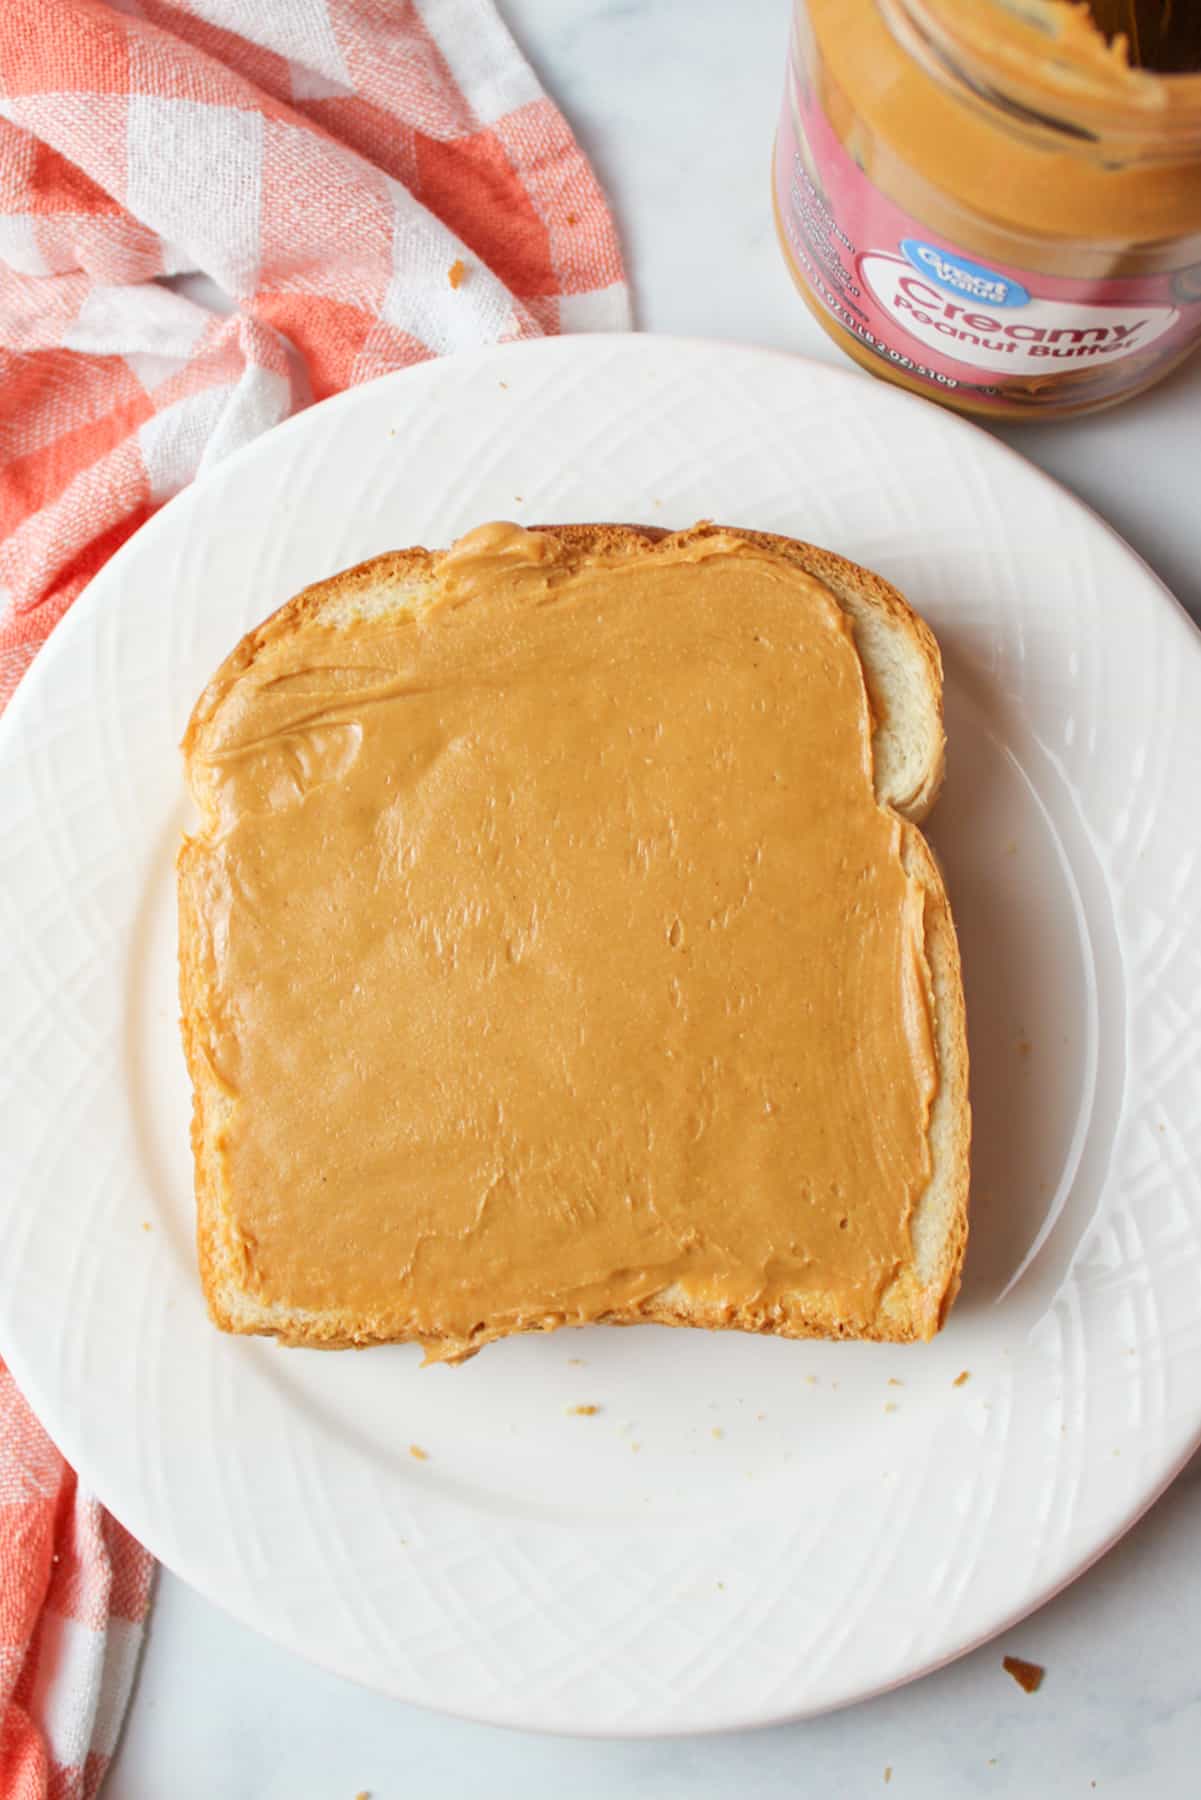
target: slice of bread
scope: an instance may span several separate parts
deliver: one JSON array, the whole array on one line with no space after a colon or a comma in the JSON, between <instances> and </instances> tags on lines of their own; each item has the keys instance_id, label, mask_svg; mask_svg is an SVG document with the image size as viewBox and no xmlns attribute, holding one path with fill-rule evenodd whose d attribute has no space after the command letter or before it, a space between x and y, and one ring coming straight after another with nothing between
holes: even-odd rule
<instances>
[{"instance_id":1,"label":"slice of bread","mask_svg":"<svg viewBox=\"0 0 1201 1800\"><path fill-rule=\"evenodd\" d=\"M928 1001L937 1083L928 1121L930 1179L908 1217L909 1255L893 1272L870 1312L847 1316L834 1281L793 1293L767 1311L669 1285L592 1319L615 1324L653 1323L760 1331L788 1337L864 1338L897 1341L929 1338L940 1328L957 1292L967 1233L970 1122L965 1014L957 943L943 881L918 825L936 798L944 767L940 657L933 635L898 592L879 577L825 550L766 533L732 533L804 572L829 593L849 621L871 708L873 776L877 803L901 819L901 862L922 898ZM482 1319L468 1336L442 1337L390 1305L369 1312L333 1301L318 1308L263 1295L229 1178L226 1149L243 1101L222 1077L212 1051L213 1020L237 1008L237 996L219 991L206 916L206 867L229 819L221 817L212 756L222 714L249 671L279 640L308 632L355 632L367 623L423 612L443 598L443 554L415 549L380 556L303 591L242 640L209 685L194 710L183 744L189 782L202 817L199 832L184 842L179 857L181 1029L194 1090L193 1141L200 1271L212 1318L227 1331L271 1334L289 1343L332 1347L420 1339L431 1357L458 1360L513 1329L546 1329L579 1320L536 1312L522 1324ZM665 545L687 545L727 528L702 524L678 535L616 524L541 527L570 562L617 558ZM429 1070L400 1070L396 1079L422 1082Z\"/></svg>"}]
</instances>

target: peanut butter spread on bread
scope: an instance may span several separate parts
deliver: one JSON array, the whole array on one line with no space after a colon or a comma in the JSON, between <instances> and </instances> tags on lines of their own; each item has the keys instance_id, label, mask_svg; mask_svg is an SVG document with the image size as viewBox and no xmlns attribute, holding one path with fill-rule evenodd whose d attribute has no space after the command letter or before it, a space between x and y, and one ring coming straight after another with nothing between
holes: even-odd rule
<instances>
[{"instance_id":1,"label":"peanut butter spread on bread","mask_svg":"<svg viewBox=\"0 0 1201 1800\"><path fill-rule=\"evenodd\" d=\"M834 1294L846 1318L868 1319L911 1253L910 1217L930 1178L929 1113L938 1084L920 883L904 867L901 819L873 793L872 715L851 625L826 586L777 554L722 530L625 543L582 558L553 535L497 523L472 532L441 559L434 598L260 630L251 653L232 658L205 694L203 741L192 748L212 812L180 860L207 1003L192 1028L226 1106L216 1144L250 1293L279 1308L346 1308L451 1360L508 1331L600 1320L655 1295L722 1305L763 1330L806 1293Z\"/></svg>"}]
</instances>

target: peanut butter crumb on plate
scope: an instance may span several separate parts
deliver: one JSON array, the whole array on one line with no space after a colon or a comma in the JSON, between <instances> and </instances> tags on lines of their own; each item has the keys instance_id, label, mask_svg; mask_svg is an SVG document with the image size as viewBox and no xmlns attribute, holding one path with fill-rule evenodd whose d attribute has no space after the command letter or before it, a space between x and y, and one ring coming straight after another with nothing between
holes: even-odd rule
<instances>
[{"instance_id":1,"label":"peanut butter crumb on plate","mask_svg":"<svg viewBox=\"0 0 1201 1800\"><path fill-rule=\"evenodd\" d=\"M1027 1694L1033 1694L1041 1687L1045 1674L1045 1667L1007 1654L1003 1659L1002 1666Z\"/></svg>"},{"instance_id":2,"label":"peanut butter crumb on plate","mask_svg":"<svg viewBox=\"0 0 1201 1800\"><path fill-rule=\"evenodd\" d=\"M448 281L452 289L456 290L462 285L466 272L466 267L462 259L456 258L448 270Z\"/></svg>"},{"instance_id":3,"label":"peanut butter crumb on plate","mask_svg":"<svg viewBox=\"0 0 1201 1800\"><path fill-rule=\"evenodd\" d=\"M599 1405L591 1403L575 1405L567 1409L568 1416L575 1416L590 1417L599 1413L601 1409Z\"/></svg>"},{"instance_id":4,"label":"peanut butter crumb on plate","mask_svg":"<svg viewBox=\"0 0 1201 1800\"><path fill-rule=\"evenodd\" d=\"M964 1369L954 1379L952 1385L958 1388L966 1384L970 1378L970 1370Z\"/></svg>"},{"instance_id":5,"label":"peanut butter crumb on plate","mask_svg":"<svg viewBox=\"0 0 1201 1800\"><path fill-rule=\"evenodd\" d=\"M428 1452L422 1447L416 1444L410 1444L409 1449L410 1456L416 1460L424 1462L428 1460Z\"/></svg>"}]
</instances>

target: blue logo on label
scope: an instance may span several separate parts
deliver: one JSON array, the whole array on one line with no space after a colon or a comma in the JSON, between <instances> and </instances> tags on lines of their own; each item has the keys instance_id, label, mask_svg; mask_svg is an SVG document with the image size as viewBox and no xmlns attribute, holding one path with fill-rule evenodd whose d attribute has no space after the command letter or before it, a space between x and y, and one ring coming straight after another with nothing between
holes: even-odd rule
<instances>
[{"instance_id":1,"label":"blue logo on label","mask_svg":"<svg viewBox=\"0 0 1201 1800\"><path fill-rule=\"evenodd\" d=\"M907 238L900 243L901 252L917 271L940 287L994 308L1017 308L1027 304L1030 297L1024 286L1009 277L941 247Z\"/></svg>"}]
</instances>

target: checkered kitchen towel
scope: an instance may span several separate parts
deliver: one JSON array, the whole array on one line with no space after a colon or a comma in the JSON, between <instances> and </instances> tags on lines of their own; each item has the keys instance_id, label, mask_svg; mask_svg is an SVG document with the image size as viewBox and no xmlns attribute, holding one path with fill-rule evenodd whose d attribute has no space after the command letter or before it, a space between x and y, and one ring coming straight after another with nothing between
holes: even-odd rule
<instances>
[{"instance_id":1,"label":"checkered kitchen towel","mask_svg":"<svg viewBox=\"0 0 1201 1800\"><path fill-rule=\"evenodd\" d=\"M0 0L0 708L6 703L44 638L94 573L155 507L205 468L311 399L449 350L569 329L622 328L630 322L622 264L607 204L582 153L486 0ZM76 1484L0 1364L0 1800L95 1793L124 1709L148 1598L151 1560ZM159 279L196 271L209 275L235 304L231 316L217 314Z\"/></svg>"},{"instance_id":2,"label":"checkered kitchen towel","mask_svg":"<svg viewBox=\"0 0 1201 1800\"><path fill-rule=\"evenodd\" d=\"M118 1732L132 1682L149 1599L153 1565L148 1553L92 1498L80 1492L74 1476L26 1406L4 1365L0 1362L0 1795L5 1800L57 1800L96 1793Z\"/></svg>"},{"instance_id":3,"label":"checkered kitchen towel","mask_svg":"<svg viewBox=\"0 0 1201 1800\"><path fill-rule=\"evenodd\" d=\"M6 702L42 640L96 570L159 503L212 463L310 399L449 350L564 330L626 327L630 320L621 258L606 201L564 120L540 89L488 0L0 0L0 707ZM237 303L223 319L155 279L203 270Z\"/></svg>"}]
</instances>

